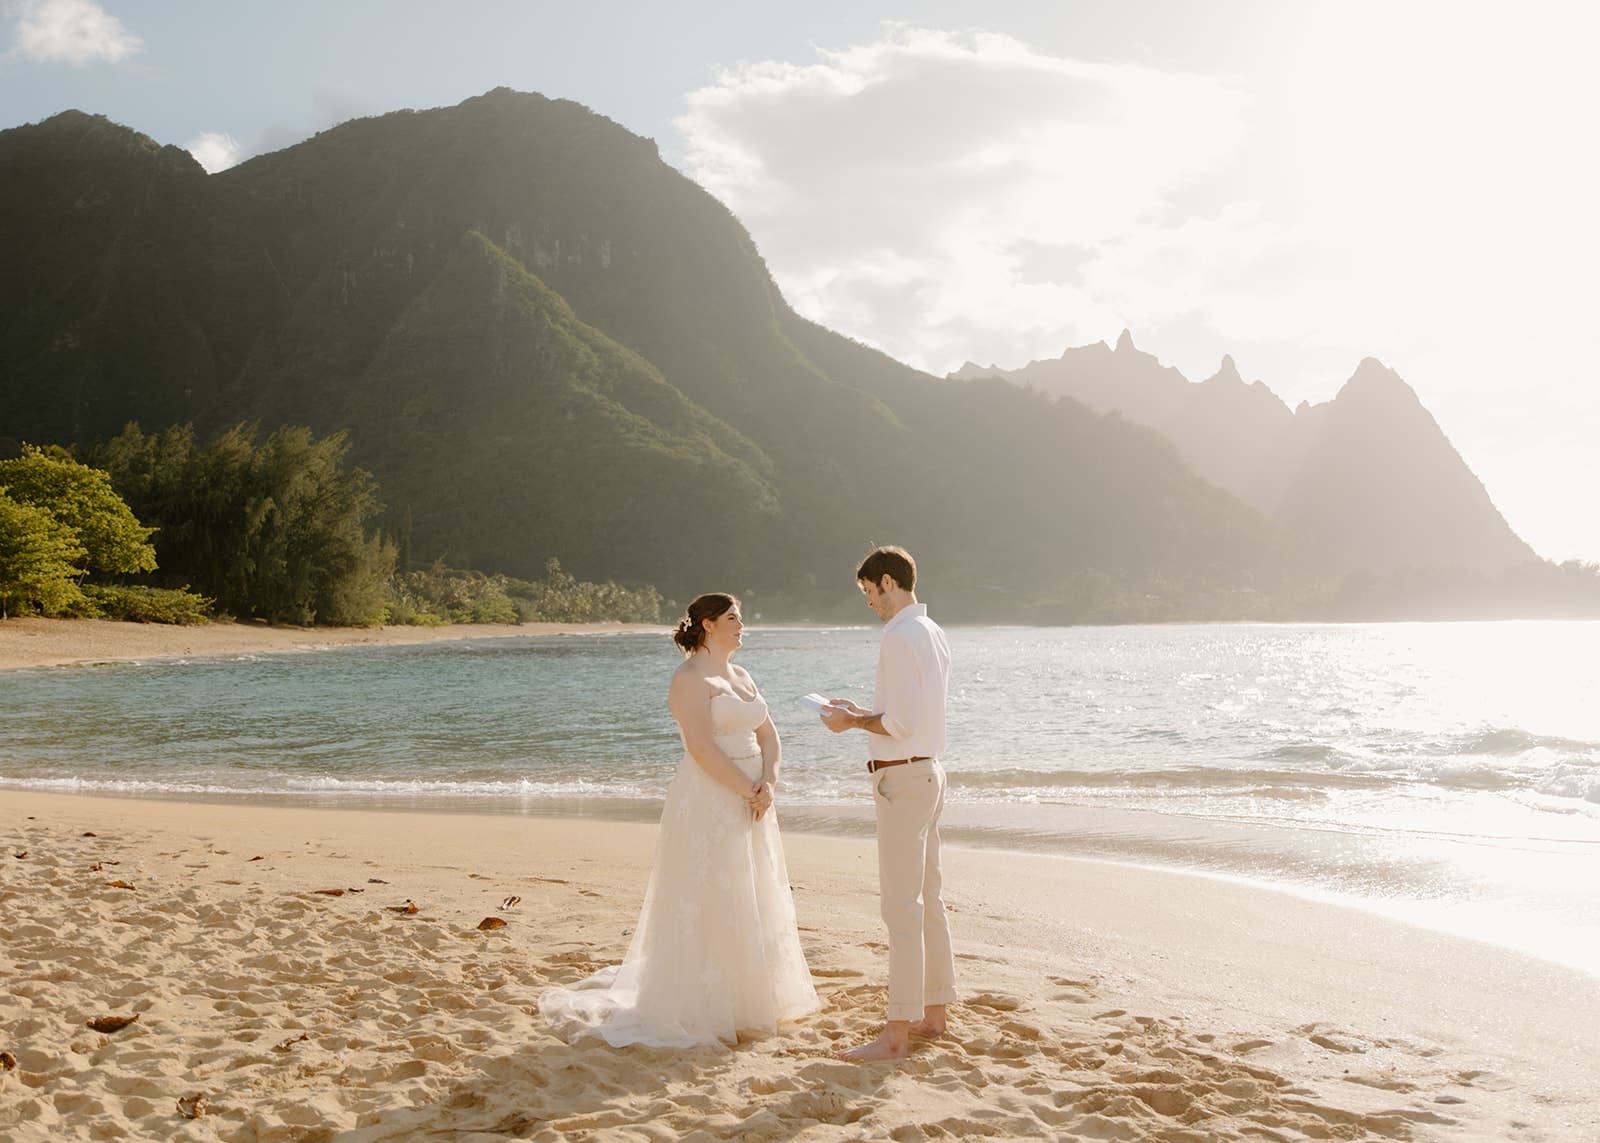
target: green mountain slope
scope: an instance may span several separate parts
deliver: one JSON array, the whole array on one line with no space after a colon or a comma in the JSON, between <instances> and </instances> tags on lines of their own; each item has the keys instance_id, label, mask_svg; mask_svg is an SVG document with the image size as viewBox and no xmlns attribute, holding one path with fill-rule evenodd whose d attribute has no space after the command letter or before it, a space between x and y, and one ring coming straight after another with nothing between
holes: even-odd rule
<instances>
[{"instance_id":1,"label":"green mountain slope","mask_svg":"<svg viewBox=\"0 0 1600 1143\"><path fill-rule=\"evenodd\" d=\"M343 404L343 415L370 443L357 459L385 477L386 496L410 509L414 533L451 564L521 574L554 556L575 567L605 567L622 580L649 581L658 552L686 546L685 572L701 578L736 570L717 562L716 540L723 528L752 529L779 508L769 462L755 445L690 402L648 363L577 319L561 297L476 231L467 233L432 282L402 312ZM721 505L717 515L684 509L703 499Z\"/></svg>"},{"instance_id":2,"label":"green mountain slope","mask_svg":"<svg viewBox=\"0 0 1600 1143\"><path fill-rule=\"evenodd\" d=\"M0 442L92 442L137 419L148 431L191 420L204 435L241 420L348 430L353 459L377 475L393 528L416 565L443 560L531 578L552 555L578 576L658 584L670 597L729 587L776 614L857 615L848 573L871 542L906 542L927 564L928 589L954 617L1075 618L1114 596L1139 614L1227 614L1242 593L1272 588L1298 561L1287 535L1254 510L1194 476L1174 447L1149 429L1004 384L973 385L930 377L796 316L783 301L747 233L721 204L660 160L652 144L573 103L499 90L450 108L358 120L209 178L185 155L101 119L74 113L0 134L0 237L24 253L0 278Z\"/></svg>"}]
</instances>

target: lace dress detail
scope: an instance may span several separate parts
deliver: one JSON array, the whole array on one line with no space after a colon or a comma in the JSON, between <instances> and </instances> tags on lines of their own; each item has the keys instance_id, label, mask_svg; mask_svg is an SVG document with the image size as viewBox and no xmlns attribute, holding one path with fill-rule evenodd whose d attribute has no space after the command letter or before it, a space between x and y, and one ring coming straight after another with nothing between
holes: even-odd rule
<instances>
[{"instance_id":1,"label":"lace dress detail","mask_svg":"<svg viewBox=\"0 0 1600 1143\"><path fill-rule=\"evenodd\" d=\"M667 1047L736 1042L739 1034L775 1030L777 1023L815 1011L819 1004L800 944L775 808L754 822L744 800L712 779L686 752L665 796L655 862L631 944L621 965L606 969L568 989L550 989L539 998L540 1013L567 1039L596 1033L615 1046L634 1044ZM765 701L721 693L711 698L712 728L718 745L752 781L760 776L762 763L755 731L769 716Z\"/></svg>"}]
</instances>

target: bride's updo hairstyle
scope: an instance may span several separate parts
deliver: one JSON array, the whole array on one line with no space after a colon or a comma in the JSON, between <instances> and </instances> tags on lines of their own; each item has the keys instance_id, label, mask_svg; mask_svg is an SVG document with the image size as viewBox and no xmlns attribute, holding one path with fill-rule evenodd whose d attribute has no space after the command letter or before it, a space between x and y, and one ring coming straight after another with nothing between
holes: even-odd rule
<instances>
[{"instance_id":1,"label":"bride's updo hairstyle","mask_svg":"<svg viewBox=\"0 0 1600 1143\"><path fill-rule=\"evenodd\" d=\"M677 625L673 635L674 641L686 656L692 654L705 644L704 620L710 619L715 620L740 604L736 597L725 593L707 593L699 596L691 602Z\"/></svg>"}]
</instances>

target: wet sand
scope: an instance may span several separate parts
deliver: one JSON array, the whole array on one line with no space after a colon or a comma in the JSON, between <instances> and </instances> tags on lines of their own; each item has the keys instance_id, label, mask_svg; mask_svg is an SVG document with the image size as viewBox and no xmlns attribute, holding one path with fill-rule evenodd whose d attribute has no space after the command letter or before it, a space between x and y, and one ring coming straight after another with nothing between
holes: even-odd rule
<instances>
[{"instance_id":1,"label":"wet sand","mask_svg":"<svg viewBox=\"0 0 1600 1143\"><path fill-rule=\"evenodd\" d=\"M0 621L0 670L85 663L240 654L366 645L411 645L448 640L668 630L648 625L599 623L595 624L532 623L519 625L460 624L431 627L401 626L355 627L273 627L262 624L224 622L193 626L131 623L115 621L15 618Z\"/></svg>"}]
</instances>

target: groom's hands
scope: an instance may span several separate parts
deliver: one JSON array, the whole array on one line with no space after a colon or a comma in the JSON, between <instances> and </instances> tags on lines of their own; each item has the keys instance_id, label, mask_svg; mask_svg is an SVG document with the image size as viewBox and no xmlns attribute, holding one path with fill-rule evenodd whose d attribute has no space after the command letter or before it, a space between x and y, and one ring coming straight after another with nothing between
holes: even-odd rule
<instances>
[{"instance_id":1,"label":"groom's hands","mask_svg":"<svg viewBox=\"0 0 1600 1143\"><path fill-rule=\"evenodd\" d=\"M819 716L830 731L837 733L847 730L859 725L857 720L863 717L870 717L871 713L847 698L831 698L828 705L822 709Z\"/></svg>"}]
</instances>

